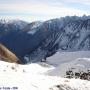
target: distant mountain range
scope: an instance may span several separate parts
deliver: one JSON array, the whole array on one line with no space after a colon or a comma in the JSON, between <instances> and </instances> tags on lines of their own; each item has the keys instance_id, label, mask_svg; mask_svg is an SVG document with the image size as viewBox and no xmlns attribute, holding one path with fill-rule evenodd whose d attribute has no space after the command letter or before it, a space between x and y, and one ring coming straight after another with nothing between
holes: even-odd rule
<instances>
[{"instance_id":1,"label":"distant mountain range","mask_svg":"<svg viewBox=\"0 0 90 90\"><path fill-rule=\"evenodd\" d=\"M82 51L90 50L90 16L85 16L81 17L73 16L72 17L66 16L68 17L63 17L58 19L54 19L43 22L38 21L30 23L19 20L14 20L6 22L4 21L6 20L0 20L0 43L1 43L6 46L9 50L16 54L16 55L23 63L27 63L39 61L43 59L45 59L50 56L57 52L58 50L61 51L79 51L84 50ZM29 59L26 59L26 57L29 57Z\"/></svg>"}]
</instances>

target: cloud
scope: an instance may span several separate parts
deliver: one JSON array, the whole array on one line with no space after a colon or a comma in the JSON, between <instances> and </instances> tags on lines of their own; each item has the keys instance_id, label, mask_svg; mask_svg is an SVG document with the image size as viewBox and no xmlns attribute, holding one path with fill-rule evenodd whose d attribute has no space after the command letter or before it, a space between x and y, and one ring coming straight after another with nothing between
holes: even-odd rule
<instances>
[{"instance_id":1,"label":"cloud","mask_svg":"<svg viewBox=\"0 0 90 90\"><path fill-rule=\"evenodd\" d=\"M25 14L29 15L27 14L31 15L29 14L33 15L31 14L36 15L34 14L43 16L48 15L52 15L50 16L56 15L54 16L61 15L65 15L63 16L68 15L76 15L74 14L79 15L81 15L87 13L85 14L89 14L86 12L81 10L73 9L75 8L66 7L62 5L58 7L59 6L54 6L41 3L34 4L30 3L32 4L26 4L22 3L24 4L4 4L0 5L0 11L4 13L8 12L11 13L16 13L21 14L19 13L24 14Z\"/></svg>"},{"instance_id":2,"label":"cloud","mask_svg":"<svg viewBox=\"0 0 90 90\"><path fill-rule=\"evenodd\" d=\"M37 0L31 1L33 0L27 0L30 2L26 2L22 0L22 2L21 4L19 0L19 4L18 1L14 3L4 3L0 4L0 16L7 17L11 17L16 18L14 17L25 19L25 17L28 21L28 19L33 20L40 20L38 19L42 20L46 20L48 19L61 17L69 15L69 16L76 15L80 16L84 14L89 15L90 13L84 10L76 9L72 7L67 6L66 7L65 2L61 2L59 2L63 0L58 1L60 0L56 0L56 3L55 0L52 0L52 3L51 1L43 0L42 1L40 0L38 1L40 2L36 2L39 0L36 1ZM76 2L80 3L78 2L82 3L80 1L82 1L85 2L85 0L82 0L78 1L80 0L67 0L66 2L71 3L71 2L76 3ZM88 3L88 0L86 0L87 1Z\"/></svg>"},{"instance_id":3,"label":"cloud","mask_svg":"<svg viewBox=\"0 0 90 90\"><path fill-rule=\"evenodd\" d=\"M67 0L62 2L66 2L71 3L76 3L86 5L90 5L90 0Z\"/></svg>"}]
</instances>

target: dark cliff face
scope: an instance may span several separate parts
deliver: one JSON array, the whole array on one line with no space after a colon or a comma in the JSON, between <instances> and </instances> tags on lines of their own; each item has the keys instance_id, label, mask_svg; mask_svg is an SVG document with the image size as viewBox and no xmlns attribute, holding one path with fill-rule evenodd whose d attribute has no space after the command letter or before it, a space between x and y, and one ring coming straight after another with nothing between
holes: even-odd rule
<instances>
[{"instance_id":1,"label":"dark cliff face","mask_svg":"<svg viewBox=\"0 0 90 90\"><path fill-rule=\"evenodd\" d=\"M42 22L37 22L29 23L22 28L19 28L18 32L16 29L15 31L15 27L13 27L14 29L12 30L8 33L5 32L5 34L0 33L1 34L0 41L2 43L18 56L22 61L24 63L29 63L30 61L34 62L39 61L44 58L48 57L54 54L57 50L64 51L69 51L86 50L90 50L90 17L78 17L74 16L72 17L68 17L57 19L53 19L48 21ZM25 60L24 57L25 56L29 56L30 59L29 60ZM2 29L0 26L0 31L5 31L5 28Z\"/></svg>"}]
</instances>

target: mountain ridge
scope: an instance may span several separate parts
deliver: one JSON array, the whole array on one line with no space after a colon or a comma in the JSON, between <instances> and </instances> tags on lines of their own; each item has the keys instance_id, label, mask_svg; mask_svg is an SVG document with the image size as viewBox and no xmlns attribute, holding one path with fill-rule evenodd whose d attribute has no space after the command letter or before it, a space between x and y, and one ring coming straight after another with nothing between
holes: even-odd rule
<instances>
[{"instance_id":1,"label":"mountain ridge","mask_svg":"<svg viewBox=\"0 0 90 90\"><path fill-rule=\"evenodd\" d=\"M90 50L90 16L76 17L78 16L70 16L72 17L66 16L68 17L64 17L57 19L53 19L43 22L38 22L38 24L36 23L35 22L30 24L31 23L26 24L24 28L23 26L23 29L19 28L19 30L16 30L13 26L14 30L12 30L12 27L10 32L3 35L0 33L2 37L0 39L0 43L4 44L4 45L14 53L15 53L17 57L19 57L22 61L24 63L28 63L32 62L41 61L43 59L45 59L50 56L57 52L58 50L61 51L86 51ZM27 60L24 59L25 55L27 57L28 55L29 59ZM5 28L1 29L4 30L5 30Z\"/></svg>"}]
</instances>

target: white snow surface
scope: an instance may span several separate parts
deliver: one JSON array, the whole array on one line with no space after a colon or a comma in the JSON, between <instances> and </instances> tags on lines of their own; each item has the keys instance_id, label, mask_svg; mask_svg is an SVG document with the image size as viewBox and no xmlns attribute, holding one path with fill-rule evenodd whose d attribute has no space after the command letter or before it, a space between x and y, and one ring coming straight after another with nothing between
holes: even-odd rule
<instances>
[{"instance_id":1,"label":"white snow surface","mask_svg":"<svg viewBox=\"0 0 90 90\"><path fill-rule=\"evenodd\" d=\"M47 61L48 63L54 66L54 69L48 71L48 74L52 76L58 76L65 77L66 73L66 71L72 70L73 72L77 72L90 70L90 51L78 51L76 52L58 52L54 55L53 56L48 58Z\"/></svg>"},{"instance_id":2,"label":"white snow surface","mask_svg":"<svg viewBox=\"0 0 90 90\"><path fill-rule=\"evenodd\" d=\"M30 32L29 30L28 34L32 34L32 35L36 33L37 29L36 28L40 26L42 23L43 22L38 21L36 22L34 22L33 27L32 25Z\"/></svg>"},{"instance_id":3,"label":"white snow surface","mask_svg":"<svg viewBox=\"0 0 90 90\"><path fill-rule=\"evenodd\" d=\"M73 68L73 66L76 70L81 69L90 69L90 61L89 57L90 52L86 51L83 51L79 52L63 52L61 53L59 52L52 56L48 58L46 63L40 62L42 63L33 63L26 65L20 65L12 63L4 62L5 61L0 61L0 90L90 90L90 81L77 79L71 79L63 78L64 72L65 70L69 68ZM62 54L63 54L64 54L63 57ZM71 54L71 58L70 56ZM62 57L61 59L61 55Z\"/></svg>"},{"instance_id":4,"label":"white snow surface","mask_svg":"<svg viewBox=\"0 0 90 90\"><path fill-rule=\"evenodd\" d=\"M90 51L78 51L74 52L58 52L52 56L48 58L47 57L47 61L49 64L56 65L57 66L61 64L65 63L69 62L68 63L75 60L75 59L82 58L90 58Z\"/></svg>"}]
</instances>

